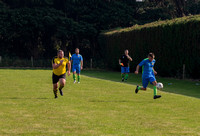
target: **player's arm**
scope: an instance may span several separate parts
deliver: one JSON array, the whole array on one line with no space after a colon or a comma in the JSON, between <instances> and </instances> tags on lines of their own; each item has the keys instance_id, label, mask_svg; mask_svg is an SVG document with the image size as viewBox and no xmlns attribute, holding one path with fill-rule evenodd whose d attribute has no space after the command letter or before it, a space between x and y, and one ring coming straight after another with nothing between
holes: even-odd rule
<instances>
[{"instance_id":1,"label":"player's arm","mask_svg":"<svg viewBox=\"0 0 200 136\"><path fill-rule=\"evenodd\" d=\"M144 59L143 61L142 61L137 65L135 73L136 74L140 73L139 72L139 68L144 65L145 61Z\"/></svg>"},{"instance_id":2,"label":"player's arm","mask_svg":"<svg viewBox=\"0 0 200 136\"><path fill-rule=\"evenodd\" d=\"M71 60L70 61L72 65L73 61L73 60L71 56Z\"/></svg>"},{"instance_id":3,"label":"player's arm","mask_svg":"<svg viewBox=\"0 0 200 136\"><path fill-rule=\"evenodd\" d=\"M121 65L121 59L119 59L119 65Z\"/></svg>"},{"instance_id":4,"label":"player's arm","mask_svg":"<svg viewBox=\"0 0 200 136\"><path fill-rule=\"evenodd\" d=\"M53 69L57 69L61 64L62 66L62 64L64 60L61 60L59 64L57 64L53 61L52 65Z\"/></svg>"},{"instance_id":5,"label":"player's arm","mask_svg":"<svg viewBox=\"0 0 200 136\"><path fill-rule=\"evenodd\" d=\"M135 74L138 74L140 66L141 65L137 65L136 69Z\"/></svg>"},{"instance_id":6,"label":"player's arm","mask_svg":"<svg viewBox=\"0 0 200 136\"><path fill-rule=\"evenodd\" d=\"M119 65L124 66L124 65L125 64L121 63L121 59L119 59Z\"/></svg>"},{"instance_id":7,"label":"player's arm","mask_svg":"<svg viewBox=\"0 0 200 136\"><path fill-rule=\"evenodd\" d=\"M128 54L127 57L131 62L132 60L132 59Z\"/></svg>"},{"instance_id":8,"label":"player's arm","mask_svg":"<svg viewBox=\"0 0 200 136\"><path fill-rule=\"evenodd\" d=\"M83 69L83 59L81 62L81 69Z\"/></svg>"},{"instance_id":9,"label":"player's arm","mask_svg":"<svg viewBox=\"0 0 200 136\"><path fill-rule=\"evenodd\" d=\"M154 76L155 75L157 75L157 73L153 67Z\"/></svg>"},{"instance_id":10,"label":"player's arm","mask_svg":"<svg viewBox=\"0 0 200 136\"><path fill-rule=\"evenodd\" d=\"M70 59L71 64L73 64L73 54L72 57Z\"/></svg>"},{"instance_id":11,"label":"player's arm","mask_svg":"<svg viewBox=\"0 0 200 136\"><path fill-rule=\"evenodd\" d=\"M83 57L81 55L81 60L80 58L81 64L81 71L83 68Z\"/></svg>"},{"instance_id":12,"label":"player's arm","mask_svg":"<svg viewBox=\"0 0 200 136\"><path fill-rule=\"evenodd\" d=\"M71 67L71 63L70 60L67 64L68 69L67 73L68 71L68 77L70 75Z\"/></svg>"}]
</instances>

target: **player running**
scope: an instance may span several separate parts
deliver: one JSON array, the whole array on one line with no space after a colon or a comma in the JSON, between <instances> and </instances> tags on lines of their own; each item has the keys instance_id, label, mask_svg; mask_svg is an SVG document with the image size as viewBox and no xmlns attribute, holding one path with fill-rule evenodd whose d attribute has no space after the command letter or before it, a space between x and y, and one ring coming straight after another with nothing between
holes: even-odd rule
<instances>
[{"instance_id":1,"label":"player running","mask_svg":"<svg viewBox=\"0 0 200 136\"><path fill-rule=\"evenodd\" d=\"M58 97L57 95L58 89L57 91L58 87L58 80L60 83L59 91L61 96L63 96L62 88L65 86L66 78L66 64L68 67L68 76L70 75L71 67L70 61L66 58L64 58L64 52L61 50L60 49L57 53L57 57L54 57L52 61L53 73L52 77L53 83L53 91L56 99Z\"/></svg>"},{"instance_id":2,"label":"player running","mask_svg":"<svg viewBox=\"0 0 200 136\"><path fill-rule=\"evenodd\" d=\"M161 95L157 95L157 90L156 86L157 82L155 76L158 73L154 70L153 66L154 67L155 62L156 62L154 58L155 58L155 57L154 53L149 53L148 56L149 57L145 59L138 64L136 68L135 74L138 74L139 68L140 67L142 66L143 71L142 72L142 81L143 87L139 86L136 87L135 92L136 93L138 93L139 90L146 90L147 87L150 81L151 85L152 83L154 87L153 86L154 92L154 97L152 98L156 99L161 97Z\"/></svg>"},{"instance_id":3,"label":"player running","mask_svg":"<svg viewBox=\"0 0 200 136\"><path fill-rule=\"evenodd\" d=\"M71 58L72 68L73 75L74 83L76 83L76 73L77 75L78 83L80 83L80 73L83 68L83 59L81 55L79 54L79 50L77 47L75 50L75 54L73 54Z\"/></svg>"},{"instance_id":4,"label":"player running","mask_svg":"<svg viewBox=\"0 0 200 136\"><path fill-rule=\"evenodd\" d=\"M120 60L119 58L119 63L121 66L121 71L122 83L125 79L126 82L128 78L128 73L130 72L129 67L129 61L132 61L132 59L128 54L129 52L126 48L125 53L125 54L121 56Z\"/></svg>"}]
</instances>

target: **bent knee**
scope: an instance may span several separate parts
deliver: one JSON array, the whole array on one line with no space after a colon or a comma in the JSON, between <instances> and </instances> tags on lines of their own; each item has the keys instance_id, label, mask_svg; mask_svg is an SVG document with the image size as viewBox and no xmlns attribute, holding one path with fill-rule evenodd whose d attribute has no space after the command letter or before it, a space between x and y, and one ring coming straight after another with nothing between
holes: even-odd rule
<instances>
[{"instance_id":1,"label":"bent knee","mask_svg":"<svg viewBox=\"0 0 200 136\"><path fill-rule=\"evenodd\" d=\"M61 87L62 86L65 86L65 83L67 82L64 81L60 82Z\"/></svg>"},{"instance_id":2,"label":"bent knee","mask_svg":"<svg viewBox=\"0 0 200 136\"><path fill-rule=\"evenodd\" d=\"M65 85L65 83L60 83L60 85L64 87Z\"/></svg>"}]
</instances>

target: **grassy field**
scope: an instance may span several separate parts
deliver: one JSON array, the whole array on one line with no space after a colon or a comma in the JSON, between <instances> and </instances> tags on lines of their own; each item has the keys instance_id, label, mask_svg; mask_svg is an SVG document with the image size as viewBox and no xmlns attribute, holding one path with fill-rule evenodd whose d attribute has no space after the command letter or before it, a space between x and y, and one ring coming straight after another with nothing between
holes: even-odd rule
<instances>
[{"instance_id":1,"label":"grassy field","mask_svg":"<svg viewBox=\"0 0 200 136\"><path fill-rule=\"evenodd\" d=\"M134 93L135 85L141 82L141 77L130 74L130 81L126 83L120 83L120 73L116 72L96 71L83 71L83 75L81 78L81 84L73 84L72 76L68 77L66 86L63 90L64 92L64 96L59 96L58 99L54 99L53 96L51 78L52 70L24 70L0 69L0 135L25 135L23 136L31 135L44 135L89 136L181 136L185 135L190 136L196 136L200 135L200 86L196 85L197 82L185 81L170 79L158 78L158 81L164 82L164 87L163 91L159 91L163 98L153 100L153 89L149 89L145 92Z\"/></svg>"},{"instance_id":2,"label":"grassy field","mask_svg":"<svg viewBox=\"0 0 200 136\"><path fill-rule=\"evenodd\" d=\"M183 80L168 78L164 78L156 77L156 78L158 82L162 82L164 85L164 89L161 90L163 91L173 93L180 94L193 97L200 98L200 83L199 81ZM84 74L88 76L93 77L94 77L102 79L114 81L119 82L121 82L120 73L118 72L102 71L98 70L100 71L93 70L95 71L84 71L83 75ZM127 83L129 84L136 85L142 85L142 80L141 75L136 75L132 73L130 74L129 75L129 79ZM152 88L154 87L150 85L148 87Z\"/></svg>"}]
</instances>

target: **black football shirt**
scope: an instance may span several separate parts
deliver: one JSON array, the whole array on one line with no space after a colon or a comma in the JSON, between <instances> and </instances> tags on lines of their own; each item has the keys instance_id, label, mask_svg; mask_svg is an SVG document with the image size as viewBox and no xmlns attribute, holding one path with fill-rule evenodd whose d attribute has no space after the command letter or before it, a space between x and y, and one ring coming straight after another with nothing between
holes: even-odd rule
<instances>
[{"instance_id":1,"label":"black football shirt","mask_svg":"<svg viewBox=\"0 0 200 136\"><path fill-rule=\"evenodd\" d=\"M124 66L122 67L128 67L129 65L129 60L126 55L122 55L120 59L121 59L121 64L122 62Z\"/></svg>"}]
</instances>

